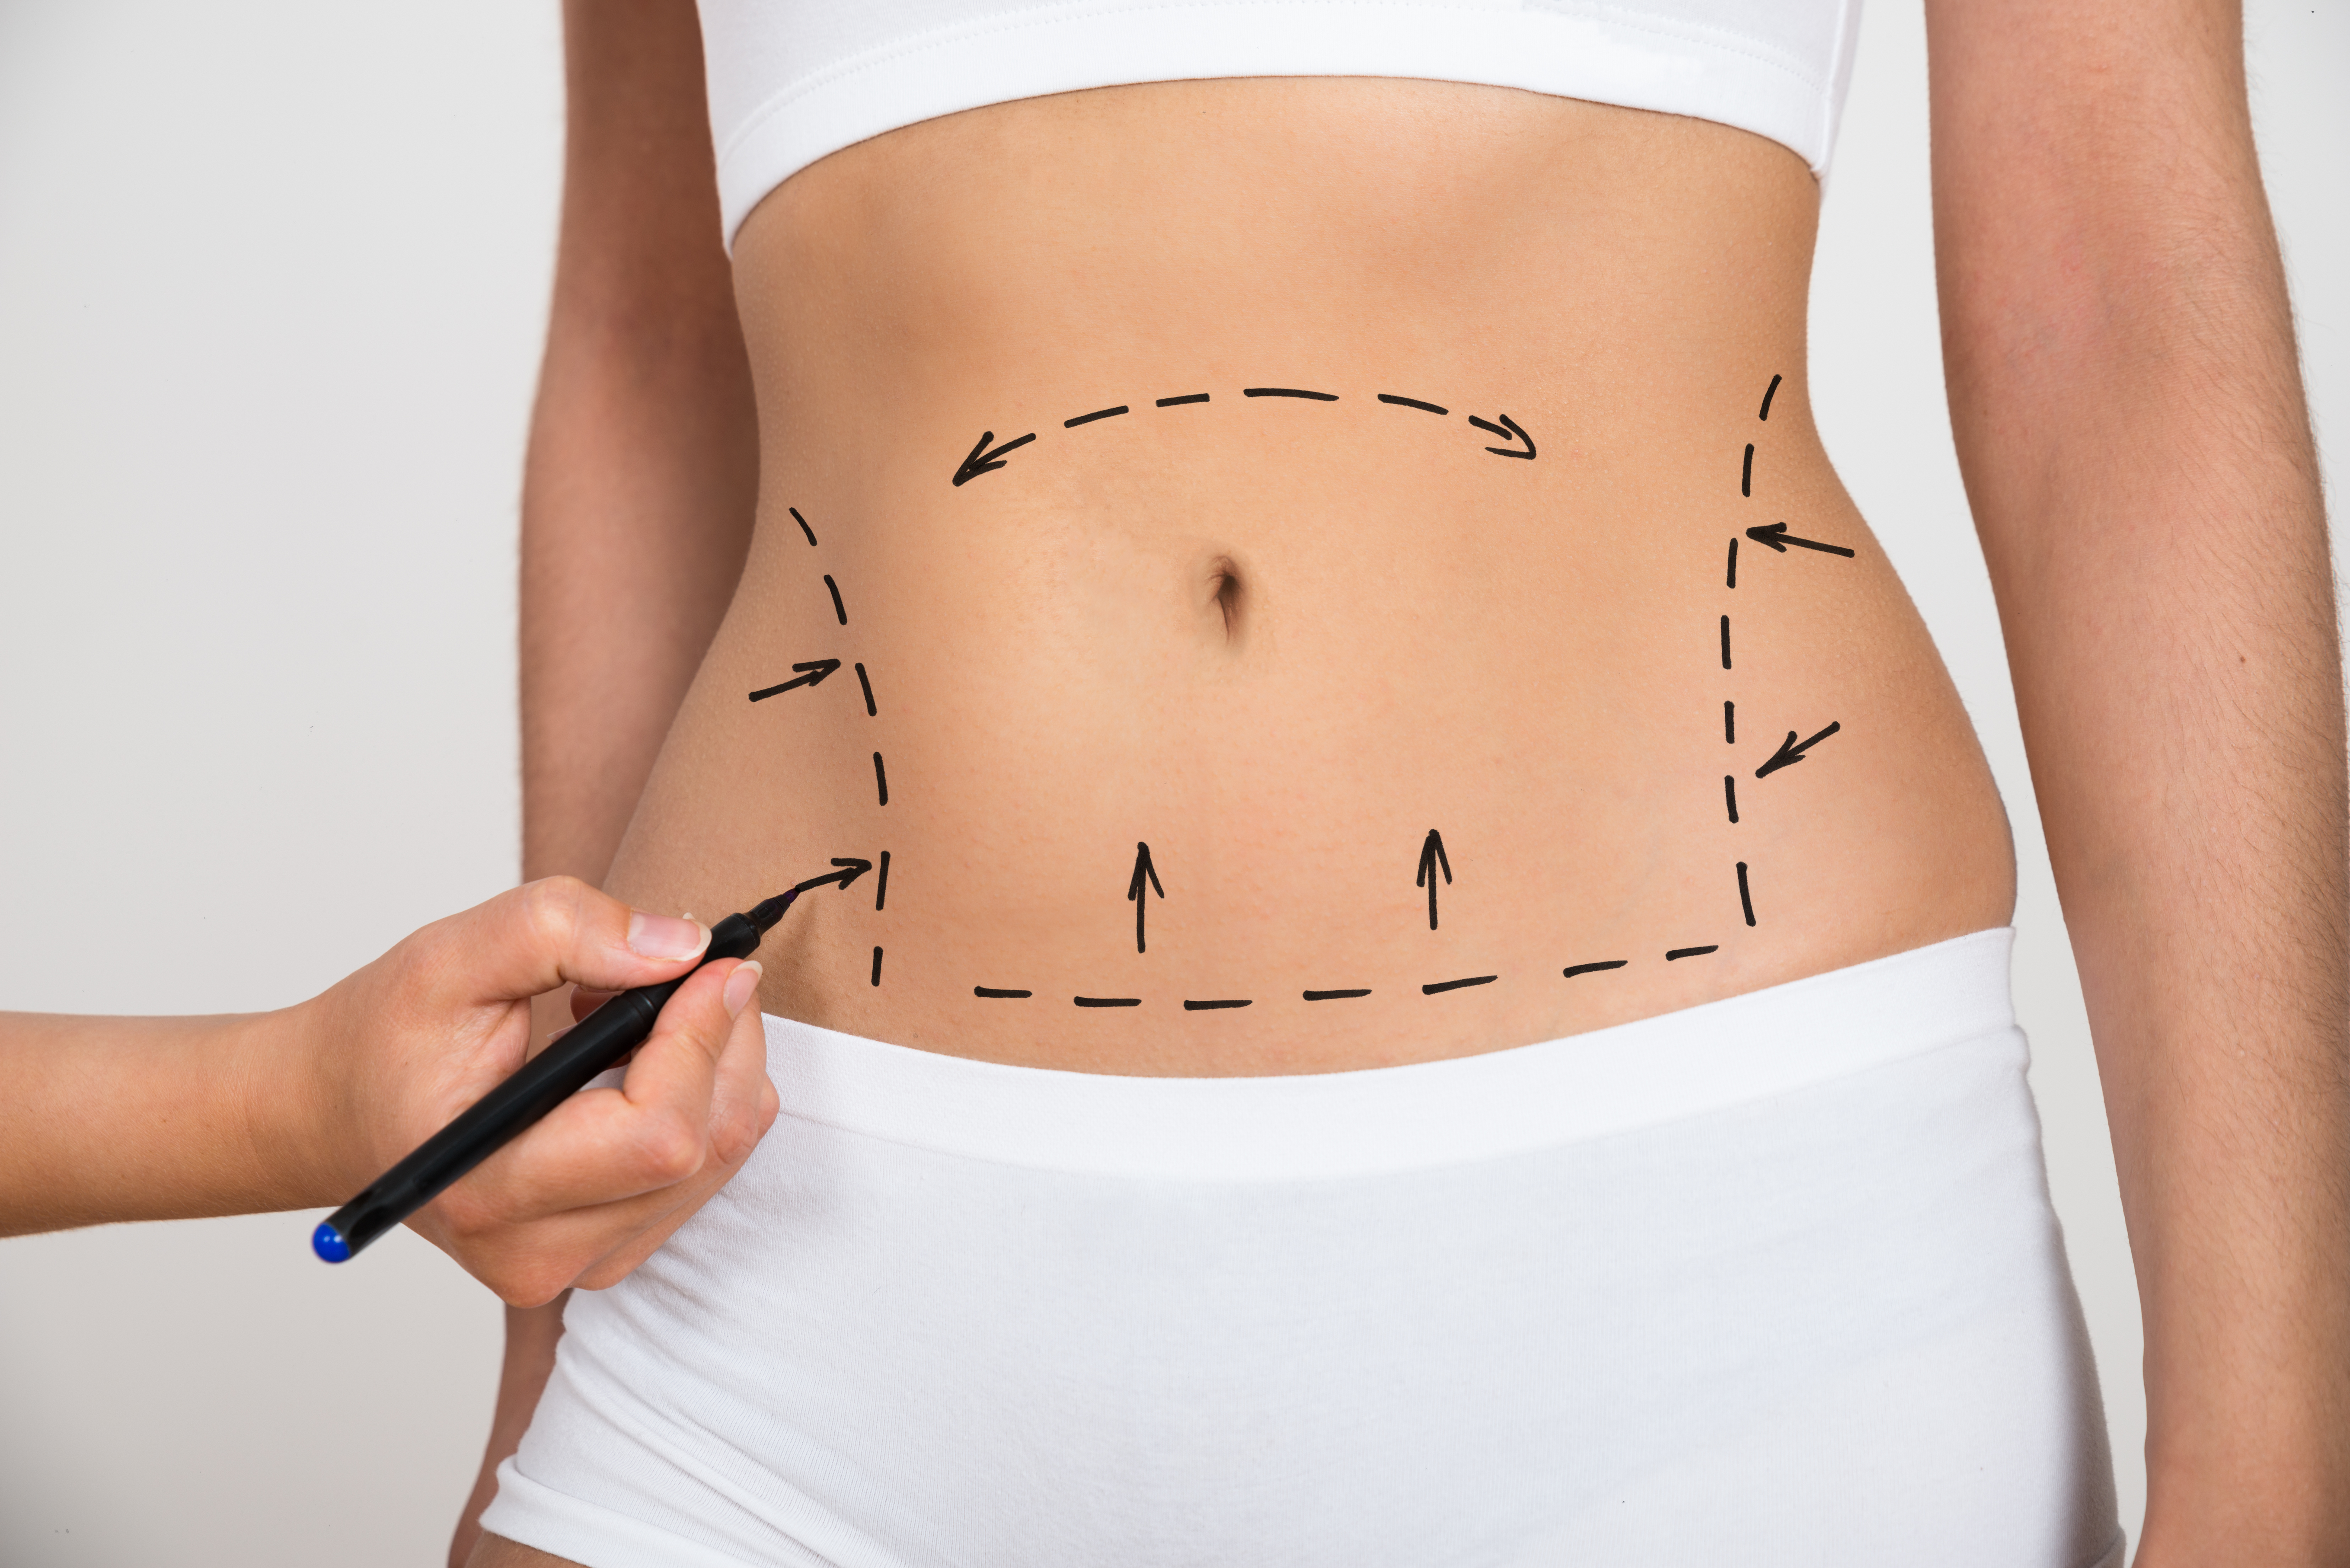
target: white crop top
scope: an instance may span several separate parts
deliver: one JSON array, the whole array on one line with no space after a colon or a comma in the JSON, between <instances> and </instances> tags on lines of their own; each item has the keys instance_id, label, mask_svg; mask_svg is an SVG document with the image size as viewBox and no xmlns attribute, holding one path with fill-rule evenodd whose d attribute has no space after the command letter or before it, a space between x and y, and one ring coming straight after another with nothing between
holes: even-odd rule
<instances>
[{"instance_id":1,"label":"white crop top","mask_svg":"<svg viewBox=\"0 0 2350 1568\"><path fill-rule=\"evenodd\" d=\"M1235 77L1357 76L1427 78L1506 87L1716 120L1776 140L1825 172L1846 90L1861 0L699 0L726 242L760 200L797 170L855 142L927 119L1004 101L1116 84Z\"/></svg>"}]
</instances>

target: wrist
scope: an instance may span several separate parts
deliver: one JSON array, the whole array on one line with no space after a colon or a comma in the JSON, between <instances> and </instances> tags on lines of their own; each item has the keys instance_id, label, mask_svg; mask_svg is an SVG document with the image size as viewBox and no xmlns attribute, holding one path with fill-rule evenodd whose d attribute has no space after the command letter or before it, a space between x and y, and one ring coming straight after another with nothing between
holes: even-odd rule
<instances>
[{"instance_id":1,"label":"wrist","mask_svg":"<svg viewBox=\"0 0 2350 1568\"><path fill-rule=\"evenodd\" d=\"M244 1020L237 1076L244 1102L242 1118L262 1207L278 1210L338 1205L347 1200L368 1178L352 1179L346 1168L355 1153L345 1106L348 1096L336 1093L333 1085L330 994Z\"/></svg>"}]
</instances>

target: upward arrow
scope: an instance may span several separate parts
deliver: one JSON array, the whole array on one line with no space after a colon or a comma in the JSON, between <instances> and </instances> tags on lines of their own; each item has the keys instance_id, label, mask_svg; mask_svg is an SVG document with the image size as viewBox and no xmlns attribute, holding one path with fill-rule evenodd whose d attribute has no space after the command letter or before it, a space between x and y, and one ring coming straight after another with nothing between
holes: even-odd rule
<instances>
[{"instance_id":1,"label":"upward arrow","mask_svg":"<svg viewBox=\"0 0 2350 1568\"><path fill-rule=\"evenodd\" d=\"M1127 898L1137 904L1137 945L1139 953L1145 951L1145 921L1144 913L1147 904L1144 893L1145 882L1163 901L1165 895L1151 861L1150 852L1147 844L1139 842L1137 856Z\"/></svg>"},{"instance_id":2,"label":"upward arrow","mask_svg":"<svg viewBox=\"0 0 2350 1568\"><path fill-rule=\"evenodd\" d=\"M953 486L960 487L979 474L1003 468L1007 464L1003 455L1037 439L1033 432L1007 441L991 451L987 445L994 438L992 431L985 431L958 468L952 479Z\"/></svg>"},{"instance_id":3,"label":"upward arrow","mask_svg":"<svg viewBox=\"0 0 2350 1568\"><path fill-rule=\"evenodd\" d=\"M1426 836L1420 854L1416 886L1425 886L1428 891L1429 920L1431 930L1438 929L1438 890L1434 873L1440 869L1444 883L1451 884L1452 877L1440 833L1432 827Z\"/></svg>"}]
</instances>

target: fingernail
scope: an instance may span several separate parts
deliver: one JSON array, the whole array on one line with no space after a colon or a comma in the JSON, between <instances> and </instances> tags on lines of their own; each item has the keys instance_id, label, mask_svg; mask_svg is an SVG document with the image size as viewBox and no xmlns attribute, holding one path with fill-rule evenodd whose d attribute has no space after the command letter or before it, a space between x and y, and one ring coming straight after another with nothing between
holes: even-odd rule
<instances>
[{"instance_id":1,"label":"fingernail","mask_svg":"<svg viewBox=\"0 0 2350 1568\"><path fill-rule=\"evenodd\" d=\"M694 957L702 950L710 933L696 921L633 911L628 928L627 945L637 954L652 959L672 960Z\"/></svg>"},{"instance_id":2,"label":"fingernail","mask_svg":"<svg viewBox=\"0 0 2350 1568\"><path fill-rule=\"evenodd\" d=\"M754 997L763 974L762 966L754 961L743 963L730 976L723 994L723 1004L731 1017L739 1016Z\"/></svg>"}]
</instances>

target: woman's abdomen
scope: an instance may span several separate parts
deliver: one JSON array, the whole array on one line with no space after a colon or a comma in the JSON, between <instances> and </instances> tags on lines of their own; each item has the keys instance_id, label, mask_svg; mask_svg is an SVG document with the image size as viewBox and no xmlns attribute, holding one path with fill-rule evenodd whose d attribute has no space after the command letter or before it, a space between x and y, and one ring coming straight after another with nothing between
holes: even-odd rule
<instances>
[{"instance_id":1,"label":"woman's abdomen","mask_svg":"<svg viewBox=\"0 0 2350 1568\"><path fill-rule=\"evenodd\" d=\"M766 942L765 1008L846 1032L999 1061L1150 1075L1308 1072L1456 1055L1553 1037L1752 990L2004 921L2012 876L1998 801L1957 699L1889 566L1835 477L1811 423L1801 353L1812 181L1784 150L1721 127L1488 89L1392 82L1234 82L1118 89L957 115L862 145L803 172L751 220L737 259L764 432L762 524L733 608L673 732L612 880L624 897L715 915L844 864L854 882L813 889Z\"/></svg>"}]
</instances>

